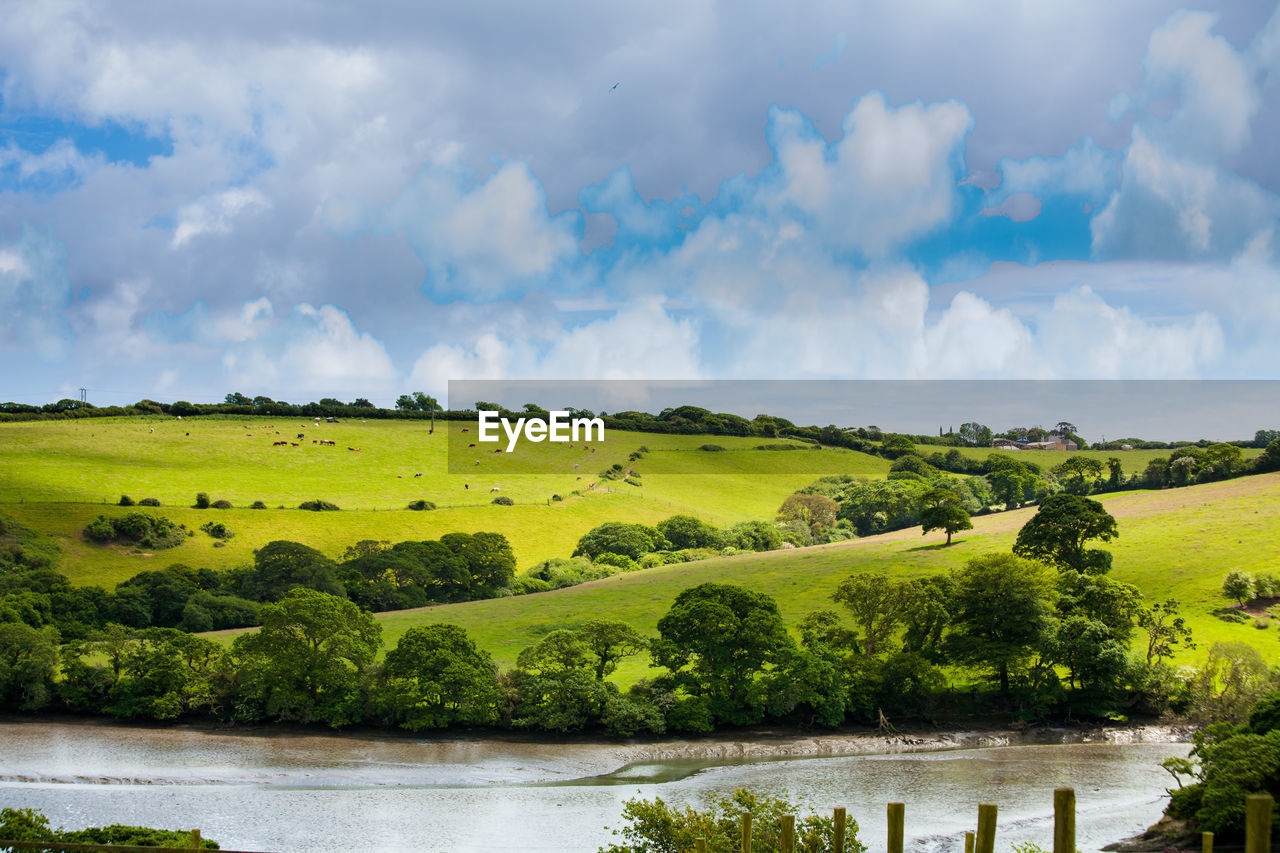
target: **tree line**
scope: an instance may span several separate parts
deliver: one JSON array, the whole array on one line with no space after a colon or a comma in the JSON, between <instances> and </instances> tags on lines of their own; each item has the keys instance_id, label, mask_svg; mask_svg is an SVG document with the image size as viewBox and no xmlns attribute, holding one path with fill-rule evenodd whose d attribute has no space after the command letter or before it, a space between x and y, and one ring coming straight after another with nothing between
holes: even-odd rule
<instances>
[{"instance_id":1,"label":"tree line","mask_svg":"<svg viewBox=\"0 0 1280 853\"><path fill-rule=\"evenodd\" d=\"M1028 719L1104 717L1172 711L1226 718L1275 683L1274 672L1248 647L1214 647L1204 668L1192 673L1175 670L1167 661L1192 639L1175 601L1145 602L1135 588L1110 578L1111 553L1095 547L1119 535L1114 518L1089 498L1062 494L1048 498L1019 534L1012 552L978 556L951 573L900 579L869 570L852 574L829 593L835 608L809 613L790 632L773 597L736 584L704 583L681 591L649 636L618 620L589 619L548 632L520 652L513 669L501 670L461 627L443 623L411 628L381 658L382 628L369 611L328 591L281 583L279 595L260 605L261 630L237 637L230 647L171 628L133 628L115 623L88 638L64 642L56 627L0 623L0 707L29 710L51 707L130 718L209 717L235 723L293 722L343 726L359 723L417 731L455 726L482 726L554 732L594 730L617 734L697 732L764 723L816 726L879 723L1000 712ZM657 673L622 690L610 679L623 661L647 660ZM954 672L968 673L969 682L951 683Z\"/></svg>"}]
</instances>

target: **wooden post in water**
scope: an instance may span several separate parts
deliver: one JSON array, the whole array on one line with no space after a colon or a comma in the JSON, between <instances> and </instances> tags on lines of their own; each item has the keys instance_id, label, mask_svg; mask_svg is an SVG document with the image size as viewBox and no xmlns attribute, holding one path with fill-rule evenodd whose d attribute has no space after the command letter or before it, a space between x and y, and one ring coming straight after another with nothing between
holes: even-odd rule
<instances>
[{"instance_id":1,"label":"wooden post in water","mask_svg":"<svg viewBox=\"0 0 1280 853\"><path fill-rule=\"evenodd\" d=\"M887 814L888 823L887 842L888 853L903 853L904 839L904 829L905 807L902 802L888 803Z\"/></svg>"},{"instance_id":2,"label":"wooden post in water","mask_svg":"<svg viewBox=\"0 0 1280 853\"><path fill-rule=\"evenodd\" d=\"M201 849L202 841L201 831L197 828L191 830L191 845L192 849L197 850Z\"/></svg>"},{"instance_id":3,"label":"wooden post in water","mask_svg":"<svg viewBox=\"0 0 1280 853\"><path fill-rule=\"evenodd\" d=\"M795 815L783 815L781 819L781 853L794 853L795 847Z\"/></svg>"},{"instance_id":4,"label":"wooden post in water","mask_svg":"<svg viewBox=\"0 0 1280 853\"><path fill-rule=\"evenodd\" d=\"M1245 802L1246 811L1245 822L1245 853L1270 853L1271 847L1272 812L1274 800L1270 794L1248 795Z\"/></svg>"},{"instance_id":5,"label":"wooden post in water","mask_svg":"<svg viewBox=\"0 0 1280 853\"><path fill-rule=\"evenodd\" d=\"M752 816L749 812L743 814L742 821L741 844L741 853L750 853L752 842Z\"/></svg>"},{"instance_id":6,"label":"wooden post in water","mask_svg":"<svg viewBox=\"0 0 1280 853\"><path fill-rule=\"evenodd\" d=\"M1055 820L1053 853L1075 853L1076 849L1076 806L1074 790L1066 787L1054 790L1054 808Z\"/></svg>"},{"instance_id":7,"label":"wooden post in water","mask_svg":"<svg viewBox=\"0 0 1280 853\"><path fill-rule=\"evenodd\" d=\"M833 853L844 853L846 830L846 811L845 807L836 807L833 814L834 826Z\"/></svg>"},{"instance_id":8,"label":"wooden post in water","mask_svg":"<svg viewBox=\"0 0 1280 853\"><path fill-rule=\"evenodd\" d=\"M996 804L979 804L978 811L978 824L975 839L975 853L994 853L995 844L997 809Z\"/></svg>"},{"instance_id":9,"label":"wooden post in water","mask_svg":"<svg viewBox=\"0 0 1280 853\"><path fill-rule=\"evenodd\" d=\"M964 849L965 853L974 853L975 841L975 832L965 832L965 840Z\"/></svg>"},{"instance_id":10,"label":"wooden post in water","mask_svg":"<svg viewBox=\"0 0 1280 853\"><path fill-rule=\"evenodd\" d=\"M1202 832L1201 836L1202 846L1202 853L1213 853L1214 833L1210 832Z\"/></svg>"}]
</instances>

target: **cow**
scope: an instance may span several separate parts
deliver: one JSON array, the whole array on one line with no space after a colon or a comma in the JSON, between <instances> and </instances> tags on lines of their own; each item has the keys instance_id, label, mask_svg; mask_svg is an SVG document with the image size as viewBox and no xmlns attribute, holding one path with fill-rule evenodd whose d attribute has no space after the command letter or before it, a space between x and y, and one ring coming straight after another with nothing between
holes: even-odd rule
<instances>
[{"instance_id":1,"label":"cow","mask_svg":"<svg viewBox=\"0 0 1280 853\"><path fill-rule=\"evenodd\" d=\"M470 432L468 428L464 428L460 431L466 433L466 432Z\"/></svg>"},{"instance_id":2,"label":"cow","mask_svg":"<svg viewBox=\"0 0 1280 853\"><path fill-rule=\"evenodd\" d=\"M359 452L359 450L361 449L349 446L348 445L347 450L355 452Z\"/></svg>"},{"instance_id":3,"label":"cow","mask_svg":"<svg viewBox=\"0 0 1280 853\"><path fill-rule=\"evenodd\" d=\"M420 478L422 477L422 473L420 472L416 473L414 475L415 478Z\"/></svg>"},{"instance_id":4,"label":"cow","mask_svg":"<svg viewBox=\"0 0 1280 853\"><path fill-rule=\"evenodd\" d=\"M471 443L467 446L470 448L472 448L476 447L476 444L475 443Z\"/></svg>"},{"instance_id":5,"label":"cow","mask_svg":"<svg viewBox=\"0 0 1280 853\"><path fill-rule=\"evenodd\" d=\"M493 452L495 453L499 453L503 452L503 448L495 448Z\"/></svg>"},{"instance_id":6,"label":"cow","mask_svg":"<svg viewBox=\"0 0 1280 853\"><path fill-rule=\"evenodd\" d=\"M150 429L150 433L154 433L154 427L153 427L151 428Z\"/></svg>"},{"instance_id":7,"label":"cow","mask_svg":"<svg viewBox=\"0 0 1280 853\"><path fill-rule=\"evenodd\" d=\"M273 443L272 447L281 446L287 446L288 442L286 441L277 441Z\"/></svg>"},{"instance_id":8,"label":"cow","mask_svg":"<svg viewBox=\"0 0 1280 853\"><path fill-rule=\"evenodd\" d=\"M464 490L469 490L469 483L465 484L464 485Z\"/></svg>"},{"instance_id":9,"label":"cow","mask_svg":"<svg viewBox=\"0 0 1280 853\"><path fill-rule=\"evenodd\" d=\"M499 492L501 491L500 487L491 487L490 492L491 493L495 492Z\"/></svg>"},{"instance_id":10,"label":"cow","mask_svg":"<svg viewBox=\"0 0 1280 853\"><path fill-rule=\"evenodd\" d=\"M298 433L296 437L299 439L301 439L305 437L304 433Z\"/></svg>"},{"instance_id":11,"label":"cow","mask_svg":"<svg viewBox=\"0 0 1280 853\"><path fill-rule=\"evenodd\" d=\"M299 446L299 444L295 442L289 442L290 446L297 447Z\"/></svg>"}]
</instances>

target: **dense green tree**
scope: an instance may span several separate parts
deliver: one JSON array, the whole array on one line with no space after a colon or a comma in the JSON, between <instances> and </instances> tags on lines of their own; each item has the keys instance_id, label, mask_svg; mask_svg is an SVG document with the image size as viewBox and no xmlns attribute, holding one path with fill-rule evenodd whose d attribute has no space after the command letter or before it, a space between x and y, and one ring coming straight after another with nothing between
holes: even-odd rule
<instances>
[{"instance_id":1,"label":"dense green tree","mask_svg":"<svg viewBox=\"0 0 1280 853\"><path fill-rule=\"evenodd\" d=\"M1061 569L1070 569L1087 574L1103 574L1111 568L1111 556L1109 552L1085 548L1086 543L1096 539L1107 542L1118 536L1116 520L1096 501L1078 495L1058 494L1046 498L1033 518L1025 524L1019 532L1013 550L1018 556L1045 561Z\"/></svg>"},{"instance_id":2,"label":"dense green tree","mask_svg":"<svg viewBox=\"0 0 1280 853\"><path fill-rule=\"evenodd\" d=\"M1222 593L1226 598L1236 601L1242 608L1245 603L1253 598L1255 593L1255 581L1251 574L1243 571L1233 570L1225 576L1222 586Z\"/></svg>"},{"instance_id":3,"label":"dense green tree","mask_svg":"<svg viewBox=\"0 0 1280 853\"><path fill-rule=\"evenodd\" d=\"M849 611L860 632L859 639L862 653L871 656L884 650L885 644L896 632L901 625L909 605L908 589L905 583L891 578L883 572L863 571L846 577L832 595L832 599L841 604Z\"/></svg>"},{"instance_id":4,"label":"dense green tree","mask_svg":"<svg viewBox=\"0 0 1280 853\"><path fill-rule=\"evenodd\" d=\"M722 534L715 527L700 519L687 515L676 515L659 522L655 527L667 541L672 549L679 550L690 548L721 548L724 543Z\"/></svg>"},{"instance_id":5,"label":"dense green tree","mask_svg":"<svg viewBox=\"0 0 1280 853\"><path fill-rule=\"evenodd\" d=\"M592 619L586 622L575 632L587 650L596 680L603 680L615 672L620 661L627 657L639 654L648 648L648 640L631 626L621 621Z\"/></svg>"},{"instance_id":6,"label":"dense green tree","mask_svg":"<svg viewBox=\"0 0 1280 853\"><path fill-rule=\"evenodd\" d=\"M1006 554L992 554L971 560L954 574L955 590L952 630L947 639L947 649L959 661L989 668L997 674L1002 696L1009 697L1009 673L1043 647L1052 630L1054 582L1039 563Z\"/></svg>"},{"instance_id":7,"label":"dense green tree","mask_svg":"<svg viewBox=\"0 0 1280 853\"><path fill-rule=\"evenodd\" d=\"M1237 446L1225 443L1214 443L1204 450L1206 464L1212 468L1215 476L1221 478L1228 478L1237 472L1243 464L1243 454L1241 449Z\"/></svg>"},{"instance_id":8,"label":"dense green tree","mask_svg":"<svg viewBox=\"0 0 1280 853\"><path fill-rule=\"evenodd\" d=\"M295 542L277 539L254 551L254 566L242 579L242 593L247 599L271 602L279 600L294 588L299 587L315 590L336 596L345 596L345 590L336 575L336 564L314 548Z\"/></svg>"},{"instance_id":9,"label":"dense green tree","mask_svg":"<svg viewBox=\"0 0 1280 853\"><path fill-rule=\"evenodd\" d=\"M1280 438L1275 438L1268 443L1263 452L1259 457L1256 463L1259 471L1273 471L1280 470Z\"/></svg>"},{"instance_id":10,"label":"dense green tree","mask_svg":"<svg viewBox=\"0 0 1280 853\"><path fill-rule=\"evenodd\" d=\"M734 525L727 530L724 535L724 544L734 548L759 552L775 550L781 547L782 539L777 527L769 522L756 520L743 522Z\"/></svg>"},{"instance_id":11,"label":"dense green tree","mask_svg":"<svg viewBox=\"0 0 1280 853\"><path fill-rule=\"evenodd\" d=\"M970 515L960 503L958 495L951 489L935 487L921 496L921 512L922 536L934 530L942 530L947 534L946 546L951 545L953 533L973 528Z\"/></svg>"},{"instance_id":12,"label":"dense green tree","mask_svg":"<svg viewBox=\"0 0 1280 853\"><path fill-rule=\"evenodd\" d=\"M838 502L822 495L795 493L786 498L777 513L778 520L784 522L796 521L806 525L811 531L815 532L835 524L840 506Z\"/></svg>"},{"instance_id":13,"label":"dense green tree","mask_svg":"<svg viewBox=\"0 0 1280 853\"><path fill-rule=\"evenodd\" d=\"M671 671L675 684L692 696L703 698L712 717L733 724L749 724L760 720L766 698L761 679L763 671L793 647L774 600L766 595L733 585L707 583L682 591L658 624L659 638L650 644L655 663Z\"/></svg>"},{"instance_id":14,"label":"dense green tree","mask_svg":"<svg viewBox=\"0 0 1280 853\"><path fill-rule=\"evenodd\" d=\"M59 660L58 645L60 639L57 630L51 626L35 628L20 622L0 622L0 708L8 710L36 710L48 704L53 696L53 683Z\"/></svg>"},{"instance_id":15,"label":"dense green tree","mask_svg":"<svg viewBox=\"0 0 1280 853\"><path fill-rule=\"evenodd\" d=\"M466 569L469 581L468 596L473 599L491 598L510 586L516 566L514 553L506 537L499 533L487 532L478 532L473 534L457 533L446 534L440 538L439 542L461 560Z\"/></svg>"},{"instance_id":16,"label":"dense green tree","mask_svg":"<svg viewBox=\"0 0 1280 853\"><path fill-rule=\"evenodd\" d=\"M987 470L986 477L997 500L1005 505L1006 509L1018 508L1025 501L1033 498L1035 493L1037 478L1033 472L1007 452L1001 451L990 455L985 464Z\"/></svg>"},{"instance_id":17,"label":"dense green tree","mask_svg":"<svg viewBox=\"0 0 1280 853\"><path fill-rule=\"evenodd\" d=\"M602 715L609 691L607 686L593 677L591 651L576 631L558 630L546 635L536 644L521 651L517 659L517 669L512 675L514 688L519 698L514 721L516 726L541 728L552 731L574 731L584 728Z\"/></svg>"},{"instance_id":18,"label":"dense green tree","mask_svg":"<svg viewBox=\"0 0 1280 853\"><path fill-rule=\"evenodd\" d=\"M984 447L991 446L993 434L991 429L982 423L968 422L961 425L959 433L962 439L971 446Z\"/></svg>"},{"instance_id":19,"label":"dense green tree","mask_svg":"<svg viewBox=\"0 0 1280 853\"><path fill-rule=\"evenodd\" d=\"M655 528L645 525L620 522L607 522L592 529L581 537L572 556L585 555L592 559L600 554L607 553L620 554L636 560L653 551L663 550L667 543L661 533Z\"/></svg>"},{"instance_id":20,"label":"dense green tree","mask_svg":"<svg viewBox=\"0 0 1280 853\"><path fill-rule=\"evenodd\" d=\"M211 710L214 701L212 680L225 652L221 646L207 639L170 628L151 628L138 633L135 640L122 650L119 674L108 692L103 710L117 717L168 720L190 713Z\"/></svg>"},{"instance_id":21,"label":"dense green tree","mask_svg":"<svg viewBox=\"0 0 1280 853\"><path fill-rule=\"evenodd\" d=\"M444 623L411 628L387 654L376 701L389 721L411 731L455 725L490 725L498 722L501 697L497 680L497 671L490 655L478 647L461 627Z\"/></svg>"},{"instance_id":22,"label":"dense green tree","mask_svg":"<svg viewBox=\"0 0 1280 853\"><path fill-rule=\"evenodd\" d=\"M321 722L337 727L359 720L361 703L360 683L381 645L381 629L371 614L360 610L353 602L313 589L297 588L288 591L278 603L263 606L261 631L237 637L231 649L237 662L236 677L242 703L248 700L256 716L284 721Z\"/></svg>"},{"instance_id":23,"label":"dense green tree","mask_svg":"<svg viewBox=\"0 0 1280 853\"><path fill-rule=\"evenodd\" d=\"M1093 491L1102 475L1104 467L1102 461L1095 458L1076 455L1072 455L1052 470L1069 494L1086 495Z\"/></svg>"}]
</instances>

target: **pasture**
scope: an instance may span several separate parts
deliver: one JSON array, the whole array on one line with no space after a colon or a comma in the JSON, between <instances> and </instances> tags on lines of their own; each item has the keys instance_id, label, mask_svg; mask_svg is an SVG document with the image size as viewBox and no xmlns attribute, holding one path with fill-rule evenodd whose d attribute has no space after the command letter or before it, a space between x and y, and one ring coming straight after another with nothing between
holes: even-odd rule
<instances>
[{"instance_id":1,"label":"pasture","mask_svg":"<svg viewBox=\"0 0 1280 853\"><path fill-rule=\"evenodd\" d=\"M698 451L708 437L612 432L590 452L560 444L522 444L514 455L468 452L465 446L475 424L440 421L433 435L424 421L348 421L318 425L295 418L215 417L179 419L168 417L103 419L0 424L0 511L60 542L64 555L60 568L76 583L112 586L137 572L178 562L197 568L225 568L251 561L253 549L278 538L304 542L335 558L359 539L424 539L455 531L496 531L509 537L521 569L550 557L568 556L582 533L607 520L652 523L676 513L693 514L722 527L747 519L770 519L786 496L826 472L878 478L888 472L887 460L846 450L800 450L789 452L752 450L762 439L715 437L723 452ZM183 546L154 553L88 543L80 533L98 514L117 515L134 510L116 506L121 495L159 498L162 508L142 510L159 513L198 531ZM225 522L237 535L220 548L197 528L209 519ZM639 486L597 476L615 462L640 472ZM229 510L192 510L197 491L234 504ZM464 447L463 473L449 472L450 430ZM298 503L317 498L337 504L342 511L317 513L297 510ZM419 498L437 504L435 511L408 511L405 506ZM650 450L639 462L629 462L627 456L643 445ZM514 507L491 504L496 494L513 498ZM246 508L260 500L267 510Z\"/></svg>"}]
</instances>

